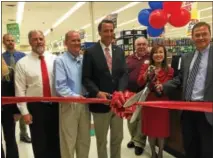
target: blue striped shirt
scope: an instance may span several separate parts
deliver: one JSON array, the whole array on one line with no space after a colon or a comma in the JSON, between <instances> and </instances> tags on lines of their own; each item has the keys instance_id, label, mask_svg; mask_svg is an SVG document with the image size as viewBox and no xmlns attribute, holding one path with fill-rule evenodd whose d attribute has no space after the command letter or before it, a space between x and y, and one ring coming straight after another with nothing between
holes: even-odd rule
<instances>
[{"instance_id":1,"label":"blue striped shirt","mask_svg":"<svg viewBox=\"0 0 213 158\"><path fill-rule=\"evenodd\" d=\"M66 52L62 55L58 56L54 63L54 70L55 82L54 80L56 93L59 96L67 97L70 96L78 96L82 95L83 90L82 81L82 65L83 55L79 55L78 57L74 57L71 53L67 52Z\"/></svg>"},{"instance_id":2,"label":"blue striped shirt","mask_svg":"<svg viewBox=\"0 0 213 158\"><path fill-rule=\"evenodd\" d=\"M203 100L204 96L205 83L207 74L208 58L209 54L210 44L208 47L201 52L196 51L192 61L190 65L190 72L198 55L198 53L202 53L203 54L201 58L201 62L200 63L198 72L196 76L194 87L192 93L191 100L195 101L198 100Z\"/></svg>"}]
</instances>

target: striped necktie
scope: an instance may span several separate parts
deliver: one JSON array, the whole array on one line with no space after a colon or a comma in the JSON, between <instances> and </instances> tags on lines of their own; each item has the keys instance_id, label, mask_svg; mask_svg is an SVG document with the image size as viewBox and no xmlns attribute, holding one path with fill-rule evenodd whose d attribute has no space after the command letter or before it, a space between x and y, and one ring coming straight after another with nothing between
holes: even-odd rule
<instances>
[{"instance_id":1,"label":"striped necktie","mask_svg":"<svg viewBox=\"0 0 213 158\"><path fill-rule=\"evenodd\" d=\"M110 51L108 47L106 47L105 50L105 56L109 70L110 70L110 74L112 70L112 58L110 54Z\"/></svg>"},{"instance_id":2,"label":"striped necktie","mask_svg":"<svg viewBox=\"0 0 213 158\"><path fill-rule=\"evenodd\" d=\"M202 55L202 54L203 53L199 52L197 57L192 68L190 73L189 74L186 86L185 93L185 97L186 101L190 101L191 99L192 92L194 87L195 80L198 72L201 59Z\"/></svg>"}]
</instances>

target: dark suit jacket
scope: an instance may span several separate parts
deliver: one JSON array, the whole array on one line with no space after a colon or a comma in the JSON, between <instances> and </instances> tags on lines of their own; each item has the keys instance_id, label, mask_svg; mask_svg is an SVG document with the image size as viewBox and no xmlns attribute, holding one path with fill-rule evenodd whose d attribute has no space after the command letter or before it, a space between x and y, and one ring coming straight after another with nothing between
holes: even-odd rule
<instances>
[{"instance_id":1,"label":"dark suit jacket","mask_svg":"<svg viewBox=\"0 0 213 158\"><path fill-rule=\"evenodd\" d=\"M128 71L127 66L125 60L124 51L120 48L114 45L112 45L112 74L110 73L105 57L104 53L100 44L101 43L98 43L93 46L87 49L84 54L83 63L83 69L82 76L83 84L87 90L89 94L89 97L93 97L92 98L96 97L97 93L100 91L107 92L111 94L115 91L122 91L126 89L128 82ZM89 108L91 112L101 113L105 113L110 111L110 107L108 105L100 104L90 104Z\"/></svg>"},{"instance_id":2,"label":"dark suit jacket","mask_svg":"<svg viewBox=\"0 0 213 158\"><path fill-rule=\"evenodd\" d=\"M9 97L9 96L13 97L15 96L14 81L14 73L13 69L9 68L10 69L10 73L9 76L10 80L8 82L4 76L1 81L2 89L1 88L2 92L1 90L2 97ZM16 105L17 104L9 104L11 105L6 105L2 106L2 110L4 111L6 110L11 113L13 114L18 113L19 113L19 111Z\"/></svg>"},{"instance_id":3,"label":"dark suit jacket","mask_svg":"<svg viewBox=\"0 0 213 158\"><path fill-rule=\"evenodd\" d=\"M179 87L183 86L182 97L183 101L185 97L185 90L188 76L189 72L189 68L194 55L194 53L189 53L182 57L181 65L181 69L179 74L174 79L169 81L165 84L164 85L164 92L167 94L172 93L173 90ZM212 80L213 72L212 74L213 68L213 63L212 65L213 59L213 46L211 45L210 47L208 60L207 73L205 84L204 95L204 101L213 102L213 78ZM206 113L206 117L208 121L212 126L213 124L213 120L212 113Z\"/></svg>"},{"instance_id":4,"label":"dark suit jacket","mask_svg":"<svg viewBox=\"0 0 213 158\"><path fill-rule=\"evenodd\" d=\"M179 73L178 67L179 65L179 61L181 57L180 55L174 55L172 58L171 66L174 70L174 77L178 75Z\"/></svg>"}]
</instances>

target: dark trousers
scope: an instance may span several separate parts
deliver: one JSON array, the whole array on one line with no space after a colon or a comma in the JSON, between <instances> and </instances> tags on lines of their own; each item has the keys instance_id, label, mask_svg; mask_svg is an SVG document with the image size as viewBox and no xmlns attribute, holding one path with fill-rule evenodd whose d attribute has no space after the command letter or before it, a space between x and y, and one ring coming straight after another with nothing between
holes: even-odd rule
<instances>
[{"instance_id":1,"label":"dark trousers","mask_svg":"<svg viewBox=\"0 0 213 158\"><path fill-rule=\"evenodd\" d=\"M212 127L208 122L205 116L205 113L201 112L184 111L182 114L181 118L182 130L184 146L186 158L213 158L212 151L213 147L212 138Z\"/></svg>"},{"instance_id":2,"label":"dark trousers","mask_svg":"<svg viewBox=\"0 0 213 158\"><path fill-rule=\"evenodd\" d=\"M15 136L15 122L13 116L13 106L17 106L15 105L5 105L8 107L2 107L2 113L1 111L2 116L1 121L3 129L5 144L6 142L6 158L19 158L18 149ZM2 150L2 157L5 157L3 150L4 149L0 149Z\"/></svg>"},{"instance_id":3,"label":"dark trousers","mask_svg":"<svg viewBox=\"0 0 213 158\"><path fill-rule=\"evenodd\" d=\"M59 135L59 107L58 103L43 103L37 102L39 103L29 103L28 106L29 111L31 114L33 118L32 122L33 122L30 126L30 128L33 150L35 158L60 158L60 154Z\"/></svg>"}]
</instances>

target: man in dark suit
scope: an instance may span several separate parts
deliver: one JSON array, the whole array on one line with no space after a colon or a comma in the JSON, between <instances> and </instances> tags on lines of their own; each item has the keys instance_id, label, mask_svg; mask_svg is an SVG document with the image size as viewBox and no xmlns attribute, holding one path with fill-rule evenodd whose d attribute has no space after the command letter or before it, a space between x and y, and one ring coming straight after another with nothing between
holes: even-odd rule
<instances>
[{"instance_id":1,"label":"man in dark suit","mask_svg":"<svg viewBox=\"0 0 213 158\"><path fill-rule=\"evenodd\" d=\"M163 89L166 94L172 93L174 88L183 87L182 95L182 99L186 101L201 101L213 102L212 93L213 95L212 72L213 68L212 64L213 60L213 47L211 43L211 32L209 24L203 22L199 22L193 27L192 32L192 39L194 42L197 50L193 53L189 53L182 57L181 67L180 72L174 79L169 81L161 87L159 85L158 89L159 91ZM212 158L212 125L213 127L212 113L197 112L189 111L183 111L181 117L181 122L185 153L187 158Z\"/></svg>"},{"instance_id":2,"label":"man in dark suit","mask_svg":"<svg viewBox=\"0 0 213 158\"><path fill-rule=\"evenodd\" d=\"M128 72L125 60L124 51L120 48L112 44L111 45L112 41L114 30L113 22L109 20L104 20L99 24L98 29L101 40L96 44L92 47L86 50L84 54L83 65L83 75L82 73L83 84L89 93L89 96L94 98L95 97L105 99L111 94L115 91L124 91L128 83ZM90 104L89 107L90 110L93 114L95 130L97 142L98 158L107 158L107 151L106 147L107 141L107 134L110 126L110 150L111 158L121 158L121 144L123 137L123 123L122 119L115 115L110 109L109 105L101 104Z\"/></svg>"}]
</instances>

